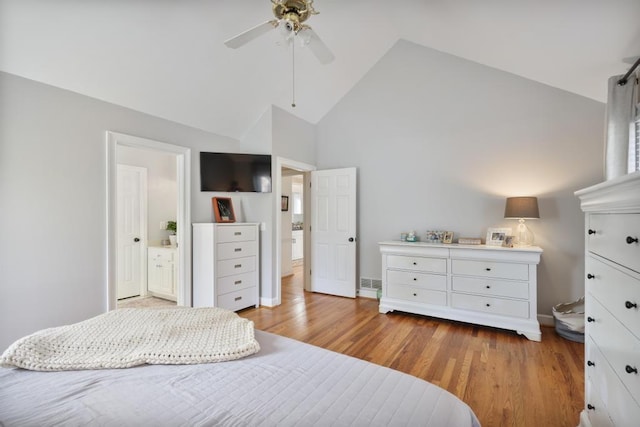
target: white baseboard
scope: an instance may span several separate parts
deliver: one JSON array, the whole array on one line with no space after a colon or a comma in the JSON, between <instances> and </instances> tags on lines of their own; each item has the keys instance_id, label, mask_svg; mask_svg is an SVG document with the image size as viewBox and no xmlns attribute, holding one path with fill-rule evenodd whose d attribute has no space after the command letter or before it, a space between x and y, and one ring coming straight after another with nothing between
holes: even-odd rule
<instances>
[{"instance_id":1,"label":"white baseboard","mask_svg":"<svg viewBox=\"0 0 640 427\"><path fill-rule=\"evenodd\" d=\"M537 318L541 326L551 326L551 327L555 326L554 316L550 315L546 315L538 314Z\"/></svg>"},{"instance_id":2,"label":"white baseboard","mask_svg":"<svg viewBox=\"0 0 640 427\"><path fill-rule=\"evenodd\" d=\"M276 300L272 298L268 298L260 297L260 305L263 306L270 307L274 307L278 305L277 303L276 305Z\"/></svg>"},{"instance_id":3,"label":"white baseboard","mask_svg":"<svg viewBox=\"0 0 640 427\"><path fill-rule=\"evenodd\" d=\"M361 288L357 290L357 296L359 297L376 299L377 297L377 290L375 289L369 289Z\"/></svg>"}]
</instances>

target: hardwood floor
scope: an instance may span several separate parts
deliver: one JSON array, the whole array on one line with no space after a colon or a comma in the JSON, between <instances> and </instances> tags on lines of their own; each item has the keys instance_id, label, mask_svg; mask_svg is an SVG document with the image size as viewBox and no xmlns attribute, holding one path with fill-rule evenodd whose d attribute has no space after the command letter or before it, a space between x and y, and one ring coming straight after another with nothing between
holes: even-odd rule
<instances>
[{"instance_id":1,"label":"hardwood floor","mask_svg":"<svg viewBox=\"0 0 640 427\"><path fill-rule=\"evenodd\" d=\"M577 426L584 403L584 345L560 338L552 328L542 328L542 342L533 342L513 332L402 313L379 314L376 300L363 298L351 299L304 292L302 288L301 268L296 268L293 275L283 280L282 305L274 308L243 309L239 314L254 321L256 328L292 338L398 370L422 378L451 392L467 403L475 412L483 426Z\"/></svg>"}]
</instances>

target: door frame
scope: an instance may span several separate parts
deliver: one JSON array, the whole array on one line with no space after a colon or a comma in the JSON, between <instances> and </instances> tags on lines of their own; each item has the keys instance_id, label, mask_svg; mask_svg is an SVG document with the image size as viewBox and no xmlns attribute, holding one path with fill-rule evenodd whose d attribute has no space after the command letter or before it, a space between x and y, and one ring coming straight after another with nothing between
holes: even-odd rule
<instances>
[{"instance_id":1,"label":"door frame","mask_svg":"<svg viewBox=\"0 0 640 427\"><path fill-rule=\"evenodd\" d=\"M114 132L106 131L107 164L106 168L107 224L106 230L107 254L107 311L114 310L117 306L117 295L116 291L117 279L116 263L117 247L116 243L117 229L117 212L116 208L117 194L117 150L119 145L138 149L158 151L176 155L176 171L178 204L177 213L177 222L183 225L178 228L177 237L178 246L177 250L179 258L177 292L177 306L192 306L191 283L191 235L190 231L191 217L190 211L191 207L191 152L189 148L129 135Z\"/></svg>"},{"instance_id":2,"label":"door frame","mask_svg":"<svg viewBox=\"0 0 640 427\"><path fill-rule=\"evenodd\" d=\"M142 178L139 182L139 190L140 220L140 236L142 243L139 248L138 255L140 258L140 272L139 293L140 297L146 295L146 291L144 284L147 279L147 269L142 267L146 266L146 255L148 244L148 233L147 229L148 225L148 203L147 168L136 166L116 164L116 189L117 187L117 181L120 176L120 170L125 169L143 172L141 175ZM116 299L118 291L117 274L118 274L116 261ZM118 242L118 223L116 220L116 246Z\"/></svg>"},{"instance_id":3,"label":"door frame","mask_svg":"<svg viewBox=\"0 0 640 427\"><path fill-rule=\"evenodd\" d=\"M308 195L309 176L309 172L316 170L316 166L282 157L275 157L275 173L273 177L274 182L272 188L275 189L275 194L273 206L274 218L274 249L275 257L272 281L276 284L275 289L275 294L270 301L261 301L262 305L273 306L281 305L282 285L281 275L282 245L281 205L282 187L282 167L299 171L304 175L305 196L304 200L305 224L310 223L306 216L311 214L308 205L310 198ZM304 251L304 288L308 289L310 281L311 258L310 257L310 235L308 226L306 224L303 229Z\"/></svg>"}]
</instances>

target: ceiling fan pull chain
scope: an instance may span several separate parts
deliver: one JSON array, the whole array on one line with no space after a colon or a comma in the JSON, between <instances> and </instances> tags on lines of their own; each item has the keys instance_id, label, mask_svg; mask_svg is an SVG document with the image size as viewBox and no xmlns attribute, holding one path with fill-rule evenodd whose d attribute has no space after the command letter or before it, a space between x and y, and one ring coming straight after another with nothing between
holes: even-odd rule
<instances>
[{"instance_id":1,"label":"ceiling fan pull chain","mask_svg":"<svg viewBox=\"0 0 640 427\"><path fill-rule=\"evenodd\" d=\"M292 48L292 102L291 106L294 108L296 107L295 100L295 41L294 39L291 44ZM294 34L294 38L295 40L295 35Z\"/></svg>"}]
</instances>

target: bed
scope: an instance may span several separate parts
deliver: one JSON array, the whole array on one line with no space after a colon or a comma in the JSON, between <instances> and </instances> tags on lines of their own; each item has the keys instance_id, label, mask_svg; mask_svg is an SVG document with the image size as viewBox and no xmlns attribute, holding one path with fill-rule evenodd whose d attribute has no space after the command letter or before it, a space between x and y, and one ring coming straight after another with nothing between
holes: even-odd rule
<instances>
[{"instance_id":1,"label":"bed","mask_svg":"<svg viewBox=\"0 0 640 427\"><path fill-rule=\"evenodd\" d=\"M255 331L255 338L260 348L257 353L234 360L216 363L159 365L147 364L125 369L91 369L44 372L11 367L0 368L0 425L4 426L89 425L120 426L286 426L295 425L412 426L480 426L476 416L466 404L445 390L413 376L294 340L261 331Z\"/></svg>"}]
</instances>

